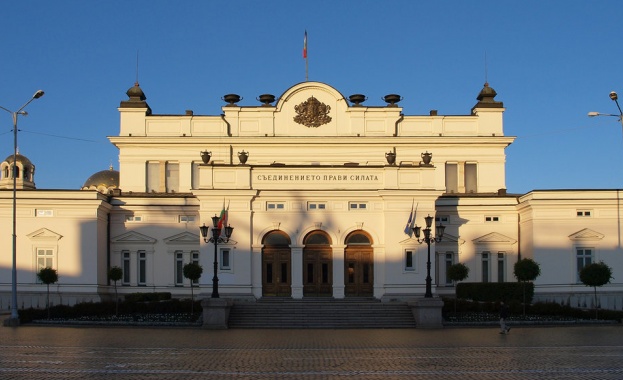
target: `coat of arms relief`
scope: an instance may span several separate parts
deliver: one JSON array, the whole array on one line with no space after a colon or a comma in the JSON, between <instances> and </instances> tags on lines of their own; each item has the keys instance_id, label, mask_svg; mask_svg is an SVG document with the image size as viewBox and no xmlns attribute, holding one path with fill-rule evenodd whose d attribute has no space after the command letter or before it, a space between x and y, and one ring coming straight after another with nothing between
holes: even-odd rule
<instances>
[{"instance_id":1,"label":"coat of arms relief","mask_svg":"<svg viewBox=\"0 0 623 380\"><path fill-rule=\"evenodd\" d=\"M319 101L313 96L300 104L294 106L295 112L298 114L293 118L295 122L306 126L315 128L328 123L333 119L328 115L330 111L331 107Z\"/></svg>"}]
</instances>

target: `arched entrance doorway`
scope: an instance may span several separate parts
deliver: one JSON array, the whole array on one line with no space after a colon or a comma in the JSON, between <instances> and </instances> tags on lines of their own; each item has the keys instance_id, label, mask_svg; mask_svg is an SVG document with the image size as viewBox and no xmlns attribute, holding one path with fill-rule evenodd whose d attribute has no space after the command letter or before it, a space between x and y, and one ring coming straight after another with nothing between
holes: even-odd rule
<instances>
[{"instance_id":1,"label":"arched entrance doorway","mask_svg":"<svg viewBox=\"0 0 623 380\"><path fill-rule=\"evenodd\" d=\"M291 260L290 239L286 234L280 231L273 231L264 236L262 254L262 296L288 297L291 296Z\"/></svg>"},{"instance_id":2,"label":"arched entrance doorway","mask_svg":"<svg viewBox=\"0 0 623 380\"><path fill-rule=\"evenodd\" d=\"M373 286L374 282L373 269L373 250L371 246L371 239L367 234L362 231L355 231L347 236L345 240L346 247L345 252L344 268L345 272L344 276L345 280L345 296L358 297L368 297L373 296Z\"/></svg>"},{"instance_id":3,"label":"arched entrance doorway","mask_svg":"<svg viewBox=\"0 0 623 380\"><path fill-rule=\"evenodd\" d=\"M303 263L303 277L304 281L303 294L307 297L311 297L332 296L332 281L333 273L331 241L328 235L322 231L313 231L306 236L304 240Z\"/></svg>"}]
</instances>

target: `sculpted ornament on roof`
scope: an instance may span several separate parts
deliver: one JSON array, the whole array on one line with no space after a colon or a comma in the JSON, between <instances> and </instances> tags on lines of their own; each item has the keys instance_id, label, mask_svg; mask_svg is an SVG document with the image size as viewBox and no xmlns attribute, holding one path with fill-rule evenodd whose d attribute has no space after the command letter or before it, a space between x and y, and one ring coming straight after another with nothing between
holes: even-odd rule
<instances>
[{"instance_id":1,"label":"sculpted ornament on roof","mask_svg":"<svg viewBox=\"0 0 623 380\"><path fill-rule=\"evenodd\" d=\"M330 111L331 107L319 101L313 97L310 97L309 99L294 107L297 114L293 119L297 123L310 127L318 127L328 123L333 119L328 114Z\"/></svg>"}]
</instances>

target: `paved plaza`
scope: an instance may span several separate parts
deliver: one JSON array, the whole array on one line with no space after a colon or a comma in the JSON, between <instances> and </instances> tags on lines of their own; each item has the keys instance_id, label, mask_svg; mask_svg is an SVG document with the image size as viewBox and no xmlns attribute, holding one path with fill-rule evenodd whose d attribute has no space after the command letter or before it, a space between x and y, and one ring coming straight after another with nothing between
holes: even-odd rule
<instances>
[{"instance_id":1,"label":"paved plaza","mask_svg":"<svg viewBox=\"0 0 623 380\"><path fill-rule=\"evenodd\" d=\"M188 328L48 327L27 325L16 328L0 327L0 379L135 379L340 379L350 377L360 379L588 379L623 379L623 329L622 325L559 327L514 327L509 335L500 335L495 327L465 328L448 328L437 330L398 329L376 330L226 330L214 331Z\"/></svg>"}]
</instances>

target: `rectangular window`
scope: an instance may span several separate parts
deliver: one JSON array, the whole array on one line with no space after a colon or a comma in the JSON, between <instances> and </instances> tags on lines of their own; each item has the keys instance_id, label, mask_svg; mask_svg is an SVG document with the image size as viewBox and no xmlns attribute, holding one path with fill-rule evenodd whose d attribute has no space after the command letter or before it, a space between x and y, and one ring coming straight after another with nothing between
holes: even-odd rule
<instances>
[{"instance_id":1,"label":"rectangular window","mask_svg":"<svg viewBox=\"0 0 623 380\"><path fill-rule=\"evenodd\" d=\"M191 253L192 263L197 264L199 264L199 252L195 251L191 251ZM199 280L195 280L194 279L193 284L198 284L199 282Z\"/></svg>"},{"instance_id":2,"label":"rectangular window","mask_svg":"<svg viewBox=\"0 0 623 380\"><path fill-rule=\"evenodd\" d=\"M497 216L485 216L485 222L499 222L499 217Z\"/></svg>"},{"instance_id":3,"label":"rectangular window","mask_svg":"<svg viewBox=\"0 0 623 380\"><path fill-rule=\"evenodd\" d=\"M193 189L198 189L200 180L199 175L199 163L195 162L192 163L191 174L191 185Z\"/></svg>"},{"instance_id":4,"label":"rectangular window","mask_svg":"<svg viewBox=\"0 0 623 380\"><path fill-rule=\"evenodd\" d=\"M448 268L453 265L453 253L450 252L445 254L445 263L446 273L446 277L445 281L446 285L452 285L452 280L449 278L448 273Z\"/></svg>"},{"instance_id":5,"label":"rectangular window","mask_svg":"<svg viewBox=\"0 0 623 380\"><path fill-rule=\"evenodd\" d=\"M465 189L466 193L477 193L477 164L473 163L466 163L464 169L464 175Z\"/></svg>"},{"instance_id":6,"label":"rectangular window","mask_svg":"<svg viewBox=\"0 0 623 380\"><path fill-rule=\"evenodd\" d=\"M231 269L231 265L230 260L231 251L229 248L225 248L220 250L220 269L223 270L229 270Z\"/></svg>"},{"instance_id":7,"label":"rectangular window","mask_svg":"<svg viewBox=\"0 0 623 380\"><path fill-rule=\"evenodd\" d=\"M448 224L450 219L449 216L437 216L435 217L435 221L438 225L438 223L443 223Z\"/></svg>"},{"instance_id":8,"label":"rectangular window","mask_svg":"<svg viewBox=\"0 0 623 380\"><path fill-rule=\"evenodd\" d=\"M273 202L267 202L267 210L284 210L285 208L285 203Z\"/></svg>"},{"instance_id":9,"label":"rectangular window","mask_svg":"<svg viewBox=\"0 0 623 380\"><path fill-rule=\"evenodd\" d=\"M505 273L505 252L498 252L497 257L497 281L501 283L501 282L505 282L506 278Z\"/></svg>"},{"instance_id":10,"label":"rectangular window","mask_svg":"<svg viewBox=\"0 0 623 380\"><path fill-rule=\"evenodd\" d=\"M37 269L39 270L45 268L54 268L54 253L53 249L45 248L37 248Z\"/></svg>"},{"instance_id":11,"label":"rectangular window","mask_svg":"<svg viewBox=\"0 0 623 380\"><path fill-rule=\"evenodd\" d=\"M147 270L146 255L145 251L139 251L138 254L138 285L141 286L145 286L146 284L146 272Z\"/></svg>"},{"instance_id":12,"label":"rectangular window","mask_svg":"<svg viewBox=\"0 0 623 380\"><path fill-rule=\"evenodd\" d=\"M576 213L577 217L591 217L592 213L591 210L577 210Z\"/></svg>"},{"instance_id":13,"label":"rectangular window","mask_svg":"<svg viewBox=\"0 0 623 380\"><path fill-rule=\"evenodd\" d=\"M309 202L308 205L308 210L325 210L326 208L326 203L316 202Z\"/></svg>"},{"instance_id":14,"label":"rectangular window","mask_svg":"<svg viewBox=\"0 0 623 380\"><path fill-rule=\"evenodd\" d=\"M194 215L179 215L179 222L182 223L189 223L195 222L196 218Z\"/></svg>"},{"instance_id":15,"label":"rectangular window","mask_svg":"<svg viewBox=\"0 0 623 380\"><path fill-rule=\"evenodd\" d=\"M124 250L123 255L123 264L122 262L123 273L122 284L125 285L130 285L131 280L130 277L130 252Z\"/></svg>"},{"instance_id":16,"label":"rectangular window","mask_svg":"<svg viewBox=\"0 0 623 380\"><path fill-rule=\"evenodd\" d=\"M367 203L365 202L349 202L349 209L352 210L366 210L368 207Z\"/></svg>"},{"instance_id":17,"label":"rectangular window","mask_svg":"<svg viewBox=\"0 0 623 380\"><path fill-rule=\"evenodd\" d=\"M147 192L159 192L160 186L160 162L148 162L146 170L147 171L146 189Z\"/></svg>"},{"instance_id":18,"label":"rectangular window","mask_svg":"<svg viewBox=\"0 0 623 380\"><path fill-rule=\"evenodd\" d=\"M53 210L43 209L37 209L36 212L36 217L52 217L53 215Z\"/></svg>"},{"instance_id":19,"label":"rectangular window","mask_svg":"<svg viewBox=\"0 0 623 380\"><path fill-rule=\"evenodd\" d=\"M167 162L166 165L165 176L166 182L166 193L174 193L179 192L179 164L175 163Z\"/></svg>"},{"instance_id":20,"label":"rectangular window","mask_svg":"<svg viewBox=\"0 0 623 380\"><path fill-rule=\"evenodd\" d=\"M458 164L454 163L446 163L445 168L445 175L446 193L454 193L458 192Z\"/></svg>"},{"instance_id":21,"label":"rectangular window","mask_svg":"<svg viewBox=\"0 0 623 380\"><path fill-rule=\"evenodd\" d=\"M126 216L126 222L140 222L142 221L142 217L140 216L128 215L130 216Z\"/></svg>"},{"instance_id":22,"label":"rectangular window","mask_svg":"<svg viewBox=\"0 0 623 380\"><path fill-rule=\"evenodd\" d=\"M576 248L576 255L577 271L576 280L579 284L581 282L580 279L579 274L582 269L593 262L593 256L594 248L581 248Z\"/></svg>"},{"instance_id":23,"label":"rectangular window","mask_svg":"<svg viewBox=\"0 0 623 380\"><path fill-rule=\"evenodd\" d=\"M490 257L490 252L483 252L482 255L482 260L481 264L482 268L482 282L486 283L490 281L490 261L489 263Z\"/></svg>"},{"instance_id":24,"label":"rectangular window","mask_svg":"<svg viewBox=\"0 0 623 380\"><path fill-rule=\"evenodd\" d=\"M413 271L415 270L414 251L410 250L406 250L405 253L405 271Z\"/></svg>"},{"instance_id":25,"label":"rectangular window","mask_svg":"<svg viewBox=\"0 0 623 380\"><path fill-rule=\"evenodd\" d=\"M179 252L175 252L175 285L178 286L183 286L184 281L183 272L183 265L184 267L183 258L183 253Z\"/></svg>"}]
</instances>

